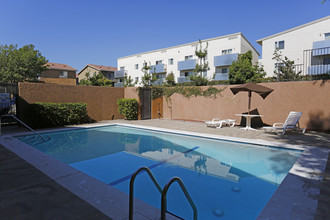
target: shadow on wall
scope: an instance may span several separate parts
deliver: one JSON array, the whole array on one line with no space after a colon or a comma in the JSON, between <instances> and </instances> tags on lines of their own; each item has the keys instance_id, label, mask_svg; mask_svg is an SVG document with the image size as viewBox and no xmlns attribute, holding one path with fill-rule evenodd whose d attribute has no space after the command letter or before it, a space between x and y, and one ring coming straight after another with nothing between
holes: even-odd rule
<instances>
[{"instance_id":1,"label":"shadow on wall","mask_svg":"<svg viewBox=\"0 0 330 220\"><path fill-rule=\"evenodd\" d=\"M252 118L251 119L251 125L256 128L261 127L265 126L264 125L264 124L261 117L254 117ZM254 109L250 111L250 115L260 115L260 114L257 108L255 109ZM240 126L246 126L246 119L245 117L241 117L240 124ZM248 112L244 112L241 114L248 114Z\"/></svg>"},{"instance_id":2,"label":"shadow on wall","mask_svg":"<svg viewBox=\"0 0 330 220\"><path fill-rule=\"evenodd\" d=\"M309 120L307 123L307 128L311 130L321 131L330 132L330 115L325 115L325 113L321 111L317 111L319 112L310 113L309 116Z\"/></svg>"},{"instance_id":3,"label":"shadow on wall","mask_svg":"<svg viewBox=\"0 0 330 220\"><path fill-rule=\"evenodd\" d=\"M324 87L326 83L330 83L330 80L328 79L322 79L320 85L320 87ZM317 82L318 84L318 80L315 80L313 83L314 86Z\"/></svg>"}]
</instances>

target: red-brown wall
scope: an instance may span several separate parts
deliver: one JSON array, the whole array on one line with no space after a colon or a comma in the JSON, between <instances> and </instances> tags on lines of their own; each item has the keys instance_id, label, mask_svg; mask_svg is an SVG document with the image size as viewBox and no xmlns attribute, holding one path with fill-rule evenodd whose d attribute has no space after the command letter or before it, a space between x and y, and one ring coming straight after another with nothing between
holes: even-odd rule
<instances>
[{"instance_id":1,"label":"red-brown wall","mask_svg":"<svg viewBox=\"0 0 330 220\"><path fill-rule=\"evenodd\" d=\"M19 83L19 92L20 100L19 107L23 112L26 105L27 104L38 102L69 103L80 102L87 103L87 109L89 117L97 121L104 120L118 119L122 119L124 117L118 113L117 99L124 98L124 88L103 87L97 86L80 86L51 84L37 83Z\"/></svg>"},{"instance_id":2,"label":"red-brown wall","mask_svg":"<svg viewBox=\"0 0 330 220\"><path fill-rule=\"evenodd\" d=\"M264 83L260 84L275 90L265 99L255 93L252 93L251 109L257 109L259 114L263 115L262 120L265 123L271 125L276 122L284 122L290 111L298 111L303 112L300 122L301 126L307 128L315 130L330 130L330 81L325 81L320 80L316 81L283 82L275 83ZM240 113L247 112L248 104L248 94L245 92L241 92L235 95L229 89L235 85L214 87L223 88L222 96L218 96L217 99L201 97L196 97L188 99L178 94L174 94L171 99L171 103L166 102L164 97L164 118L174 119L197 120L203 121L215 118L231 118L240 121L240 117L234 115Z\"/></svg>"}]
</instances>

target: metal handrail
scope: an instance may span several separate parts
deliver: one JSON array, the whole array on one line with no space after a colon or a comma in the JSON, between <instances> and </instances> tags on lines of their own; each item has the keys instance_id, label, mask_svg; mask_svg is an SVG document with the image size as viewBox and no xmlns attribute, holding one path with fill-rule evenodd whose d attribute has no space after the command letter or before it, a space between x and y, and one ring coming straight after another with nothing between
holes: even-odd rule
<instances>
[{"instance_id":1,"label":"metal handrail","mask_svg":"<svg viewBox=\"0 0 330 220\"><path fill-rule=\"evenodd\" d=\"M133 220L133 214L134 196L134 182L137 175L142 171L146 171L153 182L157 188L160 193L162 194L162 190L161 187L150 170L149 168L145 167L141 167L133 174L130 181L129 196L129 220Z\"/></svg>"},{"instance_id":2,"label":"metal handrail","mask_svg":"<svg viewBox=\"0 0 330 220\"><path fill-rule=\"evenodd\" d=\"M162 193L161 200L161 220L166 220L167 204L166 198L167 192L169 188L173 182L178 182L187 199L191 206L193 210L194 220L197 220L197 209L192 199L182 181L179 177L173 177L165 186Z\"/></svg>"},{"instance_id":3,"label":"metal handrail","mask_svg":"<svg viewBox=\"0 0 330 220\"><path fill-rule=\"evenodd\" d=\"M6 115L2 115L0 118L5 117L3 116L11 117L18 121L19 122L31 131L37 135L44 141L46 141L40 134L31 128L15 116L14 115L10 115L8 114Z\"/></svg>"}]
</instances>

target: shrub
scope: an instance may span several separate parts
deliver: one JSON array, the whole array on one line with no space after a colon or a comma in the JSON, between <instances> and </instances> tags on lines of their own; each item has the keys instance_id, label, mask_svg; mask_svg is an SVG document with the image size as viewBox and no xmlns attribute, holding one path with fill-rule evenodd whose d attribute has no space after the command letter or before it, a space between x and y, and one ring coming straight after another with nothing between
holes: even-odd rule
<instances>
[{"instance_id":1,"label":"shrub","mask_svg":"<svg viewBox=\"0 0 330 220\"><path fill-rule=\"evenodd\" d=\"M118 112L126 117L127 120L137 120L138 118L138 101L135 99L129 99L123 98L117 100L118 108Z\"/></svg>"},{"instance_id":2,"label":"shrub","mask_svg":"<svg viewBox=\"0 0 330 220\"><path fill-rule=\"evenodd\" d=\"M53 127L66 125L88 123L93 121L88 117L87 112L87 103L33 103L35 104L30 104L26 116L25 114L25 118L30 126L37 128L44 127Z\"/></svg>"}]
</instances>

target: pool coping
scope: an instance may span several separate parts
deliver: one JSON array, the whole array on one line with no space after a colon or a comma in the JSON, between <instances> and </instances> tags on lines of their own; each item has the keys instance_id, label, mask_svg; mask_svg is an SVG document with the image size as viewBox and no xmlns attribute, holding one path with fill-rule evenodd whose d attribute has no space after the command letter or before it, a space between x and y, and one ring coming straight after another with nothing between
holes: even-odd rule
<instances>
[{"instance_id":1,"label":"pool coping","mask_svg":"<svg viewBox=\"0 0 330 220\"><path fill-rule=\"evenodd\" d=\"M101 124L91 124L75 126L57 129L43 130L38 133L44 133L64 131L88 128L93 128L112 125L117 125L176 134L202 137L227 141L232 141L258 145L285 148L304 151L302 153L272 197L259 215L258 219L312 219L317 208L317 200L312 198L321 193L316 184L322 180L322 173L325 169L327 160L327 156L330 150L326 149L302 145L292 145L258 139L251 139L210 134L148 126L119 123L103 123ZM25 135L31 134L31 132L24 132L13 135L4 135L0 137L0 140L3 146L15 153L44 173L61 185L111 218L116 219L128 219L128 195L125 193L95 179L68 165L63 163L28 145L14 138L14 136ZM159 210L147 204L140 200L136 199L134 209L134 215L142 219L158 219L160 215ZM168 219L177 219L172 216L168 216ZM311 183L306 185L306 181Z\"/></svg>"}]
</instances>

